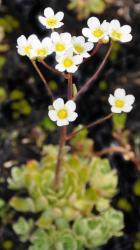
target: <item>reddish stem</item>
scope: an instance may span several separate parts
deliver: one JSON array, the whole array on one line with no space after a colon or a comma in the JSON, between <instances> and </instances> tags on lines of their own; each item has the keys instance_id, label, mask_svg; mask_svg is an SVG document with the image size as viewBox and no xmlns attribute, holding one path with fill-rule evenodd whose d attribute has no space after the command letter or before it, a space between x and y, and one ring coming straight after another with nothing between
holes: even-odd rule
<instances>
[{"instance_id":1,"label":"reddish stem","mask_svg":"<svg viewBox=\"0 0 140 250\"><path fill-rule=\"evenodd\" d=\"M68 76L68 100L71 100L73 97L73 77L71 73L69 73Z\"/></svg>"},{"instance_id":2,"label":"reddish stem","mask_svg":"<svg viewBox=\"0 0 140 250\"><path fill-rule=\"evenodd\" d=\"M83 62L83 63L86 62L94 56L98 51L101 47L103 43L99 42L98 43L96 46L92 51L90 55L90 57L84 59Z\"/></svg>"},{"instance_id":3,"label":"reddish stem","mask_svg":"<svg viewBox=\"0 0 140 250\"><path fill-rule=\"evenodd\" d=\"M63 156L63 149L65 145L66 131L66 126L64 126L60 128L60 134L59 145L59 149L57 161L56 167L55 176L54 184L56 189L58 189L59 188L60 180L61 167Z\"/></svg>"},{"instance_id":4,"label":"reddish stem","mask_svg":"<svg viewBox=\"0 0 140 250\"><path fill-rule=\"evenodd\" d=\"M45 88L46 88L48 93L52 100L53 101L54 101L54 97L52 92L51 89L50 89L47 81L38 67L35 61L31 61L32 63L32 64L37 72L39 76L44 84Z\"/></svg>"},{"instance_id":5,"label":"reddish stem","mask_svg":"<svg viewBox=\"0 0 140 250\"><path fill-rule=\"evenodd\" d=\"M61 72L57 70L49 65L44 61L43 60L39 62L42 63L45 67L46 68L50 71L57 75L58 75L65 78L66 80L67 78L67 74Z\"/></svg>"},{"instance_id":6,"label":"reddish stem","mask_svg":"<svg viewBox=\"0 0 140 250\"><path fill-rule=\"evenodd\" d=\"M112 47L112 43L109 47L109 48L102 62L97 70L90 79L86 81L78 92L76 96L75 95L74 100L78 98L80 94L88 88L91 83L97 79L100 73L104 67L111 52Z\"/></svg>"},{"instance_id":7,"label":"reddish stem","mask_svg":"<svg viewBox=\"0 0 140 250\"><path fill-rule=\"evenodd\" d=\"M66 137L66 140L70 140L71 139L75 136L80 132L85 129L88 129L95 126L100 124L111 118L113 114L112 113L102 118L98 119L98 120L87 125L76 131L75 131Z\"/></svg>"}]
</instances>

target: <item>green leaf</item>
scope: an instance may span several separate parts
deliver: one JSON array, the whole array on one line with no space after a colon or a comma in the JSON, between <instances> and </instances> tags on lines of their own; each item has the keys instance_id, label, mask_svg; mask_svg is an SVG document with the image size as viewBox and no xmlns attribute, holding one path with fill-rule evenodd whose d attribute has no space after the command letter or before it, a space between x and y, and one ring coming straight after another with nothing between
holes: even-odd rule
<instances>
[{"instance_id":1,"label":"green leaf","mask_svg":"<svg viewBox=\"0 0 140 250\"><path fill-rule=\"evenodd\" d=\"M10 98L13 100L22 100L20 99L24 98L24 93L20 90L17 89L13 90L10 94Z\"/></svg>"},{"instance_id":2,"label":"green leaf","mask_svg":"<svg viewBox=\"0 0 140 250\"><path fill-rule=\"evenodd\" d=\"M126 113L122 113L120 114L113 114L112 120L113 124L114 131L115 130L121 130L125 128L127 118L127 114Z\"/></svg>"},{"instance_id":3,"label":"green leaf","mask_svg":"<svg viewBox=\"0 0 140 250\"><path fill-rule=\"evenodd\" d=\"M6 90L2 87L0 87L0 102L4 102L7 98L7 95Z\"/></svg>"},{"instance_id":4,"label":"green leaf","mask_svg":"<svg viewBox=\"0 0 140 250\"><path fill-rule=\"evenodd\" d=\"M31 219L27 220L26 221L24 217L20 217L16 223L14 223L13 228L13 229L17 235L18 235L25 241L29 238L31 230L33 229L34 221Z\"/></svg>"},{"instance_id":5,"label":"green leaf","mask_svg":"<svg viewBox=\"0 0 140 250\"><path fill-rule=\"evenodd\" d=\"M13 197L10 201L10 205L15 209L18 211L23 212L35 212L36 210L35 211L35 206L33 200L31 198L27 198Z\"/></svg>"},{"instance_id":6,"label":"green leaf","mask_svg":"<svg viewBox=\"0 0 140 250\"><path fill-rule=\"evenodd\" d=\"M55 126L54 122L51 121L48 116L46 116L41 123L41 126L49 131L53 132L54 131L56 130L56 124Z\"/></svg>"}]
</instances>

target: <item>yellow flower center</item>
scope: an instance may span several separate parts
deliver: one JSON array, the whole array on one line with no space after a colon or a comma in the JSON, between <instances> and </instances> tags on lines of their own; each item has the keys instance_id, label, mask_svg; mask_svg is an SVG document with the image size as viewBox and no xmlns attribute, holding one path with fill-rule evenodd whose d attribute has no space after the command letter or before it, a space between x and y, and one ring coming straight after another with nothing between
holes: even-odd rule
<instances>
[{"instance_id":1,"label":"yellow flower center","mask_svg":"<svg viewBox=\"0 0 140 250\"><path fill-rule=\"evenodd\" d=\"M57 115L59 119L66 119L68 117L68 113L66 109L62 109L58 111Z\"/></svg>"},{"instance_id":2,"label":"yellow flower center","mask_svg":"<svg viewBox=\"0 0 140 250\"><path fill-rule=\"evenodd\" d=\"M63 43L57 43L55 46L55 48L57 52L61 52L65 50L65 47Z\"/></svg>"},{"instance_id":3,"label":"yellow flower center","mask_svg":"<svg viewBox=\"0 0 140 250\"><path fill-rule=\"evenodd\" d=\"M75 44L74 47L75 51L80 54L81 53L84 51L84 47L79 44Z\"/></svg>"},{"instance_id":4,"label":"yellow flower center","mask_svg":"<svg viewBox=\"0 0 140 250\"><path fill-rule=\"evenodd\" d=\"M65 68L69 68L70 67L74 65L72 64L74 64L72 59L67 57L67 58L64 59L63 64Z\"/></svg>"},{"instance_id":5,"label":"yellow flower center","mask_svg":"<svg viewBox=\"0 0 140 250\"><path fill-rule=\"evenodd\" d=\"M54 27L56 26L58 22L56 18L52 17L54 18L48 18L47 21L47 25L52 28L56 28Z\"/></svg>"},{"instance_id":6,"label":"yellow flower center","mask_svg":"<svg viewBox=\"0 0 140 250\"><path fill-rule=\"evenodd\" d=\"M31 52L32 47L33 46L29 45L25 47L24 46L23 50L26 55L30 55L30 50Z\"/></svg>"},{"instance_id":7,"label":"yellow flower center","mask_svg":"<svg viewBox=\"0 0 140 250\"><path fill-rule=\"evenodd\" d=\"M113 30L111 34L111 37L116 41L120 40L122 36L121 32Z\"/></svg>"},{"instance_id":8,"label":"yellow flower center","mask_svg":"<svg viewBox=\"0 0 140 250\"><path fill-rule=\"evenodd\" d=\"M48 51L48 50L44 48L39 48L41 49L37 49L37 53L38 57L45 57L47 55Z\"/></svg>"},{"instance_id":9,"label":"yellow flower center","mask_svg":"<svg viewBox=\"0 0 140 250\"><path fill-rule=\"evenodd\" d=\"M91 33L97 38L101 38L104 34L103 30L101 28L97 28Z\"/></svg>"},{"instance_id":10,"label":"yellow flower center","mask_svg":"<svg viewBox=\"0 0 140 250\"><path fill-rule=\"evenodd\" d=\"M123 108L125 104L124 100L120 99L117 99L115 102L116 109L117 108Z\"/></svg>"}]
</instances>

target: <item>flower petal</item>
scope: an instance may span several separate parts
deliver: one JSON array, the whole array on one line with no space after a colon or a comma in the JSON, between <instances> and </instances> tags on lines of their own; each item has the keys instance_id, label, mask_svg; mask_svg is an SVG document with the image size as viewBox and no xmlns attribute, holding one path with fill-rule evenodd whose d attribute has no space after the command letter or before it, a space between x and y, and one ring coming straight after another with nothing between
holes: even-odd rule
<instances>
[{"instance_id":1,"label":"flower petal","mask_svg":"<svg viewBox=\"0 0 140 250\"><path fill-rule=\"evenodd\" d=\"M19 46L17 50L19 55L24 56L26 55L22 48L20 47Z\"/></svg>"},{"instance_id":2,"label":"flower petal","mask_svg":"<svg viewBox=\"0 0 140 250\"><path fill-rule=\"evenodd\" d=\"M57 121L57 118L55 110L50 110L48 113L49 118L53 121Z\"/></svg>"},{"instance_id":3,"label":"flower petal","mask_svg":"<svg viewBox=\"0 0 140 250\"><path fill-rule=\"evenodd\" d=\"M46 25L46 18L42 16L39 16L38 18L39 20L42 25Z\"/></svg>"},{"instance_id":4,"label":"flower petal","mask_svg":"<svg viewBox=\"0 0 140 250\"><path fill-rule=\"evenodd\" d=\"M27 40L25 36L23 35L21 35L17 40L17 44L20 46L22 46L27 43Z\"/></svg>"},{"instance_id":5,"label":"flower petal","mask_svg":"<svg viewBox=\"0 0 140 250\"><path fill-rule=\"evenodd\" d=\"M58 22L58 23L55 28L59 28L65 24L62 22Z\"/></svg>"},{"instance_id":6,"label":"flower petal","mask_svg":"<svg viewBox=\"0 0 140 250\"><path fill-rule=\"evenodd\" d=\"M90 17L92 18L89 18L87 23L90 28L92 29L97 27L100 26L100 22L98 18L94 17Z\"/></svg>"},{"instance_id":7,"label":"flower petal","mask_svg":"<svg viewBox=\"0 0 140 250\"><path fill-rule=\"evenodd\" d=\"M64 65L58 64L54 67L61 72L64 72L65 70L66 69L62 66Z\"/></svg>"},{"instance_id":8,"label":"flower petal","mask_svg":"<svg viewBox=\"0 0 140 250\"><path fill-rule=\"evenodd\" d=\"M58 32L54 32L51 34L51 38L54 43L60 40L60 36Z\"/></svg>"},{"instance_id":9,"label":"flower petal","mask_svg":"<svg viewBox=\"0 0 140 250\"><path fill-rule=\"evenodd\" d=\"M86 58L90 57L90 54L86 52L84 53L83 53L80 55L84 58Z\"/></svg>"},{"instance_id":10,"label":"flower petal","mask_svg":"<svg viewBox=\"0 0 140 250\"><path fill-rule=\"evenodd\" d=\"M104 31L105 32L108 34L109 29L109 25L110 25L107 21L103 21L103 24L102 22L101 27Z\"/></svg>"},{"instance_id":11,"label":"flower petal","mask_svg":"<svg viewBox=\"0 0 140 250\"><path fill-rule=\"evenodd\" d=\"M64 18L64 13L60 11L61 12L58 12L55 16L59 22L60 21Z\"/></svg>"},{"instance_id":12,"label":"flower petal","mask_svg":"<svg viewBox=\"0 0 140 250\"><path fill-rule=\"evenodd\" d=\"M64 126L65 126L69 124L68 120L58 120L57 122L57 126L61 126L59 127Z\"/></svg>"},{"instance_id":13,"label":"flower petal","mask_svg":"<svg viewBox=\"0 0 140 250\"><path fill-rule=\"evenodd\" d=\"M58 110L64 107L64 100L61 98L56 99L53 103L53 106L55 110Z\"/></svg>"},{"instance_id":14,"label":"flower petal","mask_svg":"<svg viewBox=\"0 0 140 250\"><path fill-rule=\"evenodd\" d=\"M127 25L123 25L121 28L122 33L128 33L129 34L130 33L132 29L131 26Z\"/></svg>"},{"instance_id":15,"label":"flower petal","mask_svg":"<svg viewBox=\"0 0 140 250\"><path fill-rule=\"evenodd\" d=\"M82 30L82 34L86 37L90 37L91 35L91 30L88 28L83 28Z\"/></svg>"},{"instance_id":16,"label":"flower petal","mask_svg":"<svg viewBox=\"0 0 140 250\"><path fill-rule=\"evenodd\" d=\"M84 44L85 42L85 38L82 36L77 36L79 37L74 37L74 41L77 43Z\"/></svg>"},{"instance_id":17,"label":"flower petal","mask_svg":"<svg viewBox=\"0 0 140 250\"><path fill-rule=\"evenodd\" d=\"M86 52L87 51L91 51L93 49L94 45L93 43L89 42L85 43Z\"/></svg>"},{"instance_id":18,"label":"flower petal","mask_svg":"<svg viewBox=\"0 0 140 250\"><path fill-rule=\"evenodd\" d=\"M116 19L112 20L110 23L110 27L112 28L119 29L120 27L120 22Z\"/></svg>"},{"instance_id":19,"label":"flower petal","mask_svg":"<svg viewBox=\"0 0 140 250\"><path fill-rule=\"evenodd\" d=\"M54 16L54 12L52 8L49 7L45 9L44 12L45 17L48 17L46 18Z\"/></svg>"},{"instance_id":20,"label":"flower petal","mask_svg":"<svg viewBox=\"0 0 140 250\"><path fill-rule=\"evenodd\" d=\"M119 88L115 90L114 95L115 97L120 98L124 98L126 94L125 90L120 88Z\"/></svg>"},{"instance_id":21,"label":"flower petal","mask_svg":"<svg viewBox=\"0 0 140 250\"><path fill-rule=\"evenodd\" d=\"M115 98L111 93L108 100L108 102L111 104L109 105L114 105Z\"/></svg>"},{"instance_id":22,"label":"flower petal","mask_svg":"<svg viewBox=\"0 0 140 250\"><path fill-rule=\"evenodd\" d=\"M130 105L126 105L123 109L123 111L127 113L128 112L129 112L134 108Z\"/></svg>"},{"instance_id":23,"label":"flower petal","mask_svg":"<svg viewBox=\"0 0 140 250\"><path fill-rule=\"evenodd\" d=\"M130 34L126 34L124 33L121 40L122 43L126 42L130 42L132 39L132 35Z\"/></svg>"},{"instance_id":24,"label":"flower petal","mask_svg":"<svg viewBox=\"0 0 140 250\"><path fill-rule=\"evenodd\" d=\"M126 104L127 102L130 106L131 105L134 103L135 99L136 98L132 95L126 95L125 100L126 100Z\"/></svg>"},{"instance_id":25,"label":"flower petal","mask_svg":"<svg viewBox=\"0 0 140 250\"><path fill-rule=\"evenodd\" d=\"M80 55L75 55L73 58L76 65L78 65L82 63L83 59Z\"/></svg>"},{"instance_id":26,"label":"flower petal","mask_svg":"<svg viewBox=\"0 0 140 250\"><path fill-rule=\"evenodd\" d=\"M67 102L65 105L67 109L71 112L75 111L76 109L76 103L74 101L70 100L68 101Z\"/></svg>"},{"instance_id":27,"label":"flower petal","mask_svg":"<svg viewBox=\"0 0 140 250\"><path fill-rule=\"evenodd\" d=\"M63 33L61 33L60 36L62 40L63 41L67 44L71 42L71 34L67 32Z\"/></svg>"},{"instance_id":28,"label":"flower petal","mask_svg":"<svg viewBox=\"0 0 140 250\"><path fill-rule=\"evenodd\" d=\"M73 112L69 115L68 120L71 122L75 121L78 116L79 115L75 112Z\"/></svg>"},{"instance_id":29,"label":"flower petal","mask_svg":"<svg viewBox=\"0 0 140 250\"><path fill-rule=\"evenodd\" d=\"M113 113L121 113L122 111L123 110L115 107L112 107L111 110Z\"/></svg>"},{"instance_id":30,"label":"flower petal","mask_svg":"<svg viewBox=\"0 0 140 250\"><path fill-rule=\"evenodd\" d=\"M34 40L34 42L39 41L38 37L34 34L30 35L28 38L28 42L31 42L31 44Z\"/></svg>"},{"instance_id":31,"label":"flower petal","mask_svg":"<svg viewBox=\"0 0 140 250\"><path fill-rule=\"evenodd\" d=\"M67 70L67 72L71 73L75 73L77 71L78 67L77 66L73 66L69 68L65 70Z\"/></svg>"}]
</instances>

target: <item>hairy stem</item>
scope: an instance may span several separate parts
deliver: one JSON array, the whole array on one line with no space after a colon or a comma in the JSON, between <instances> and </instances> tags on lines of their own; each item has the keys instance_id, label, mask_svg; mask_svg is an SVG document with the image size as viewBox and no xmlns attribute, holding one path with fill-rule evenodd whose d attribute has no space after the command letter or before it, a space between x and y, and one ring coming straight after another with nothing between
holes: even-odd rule
<instances>
[{"instance_id":1,"label":"hairy stem","mask_svg":"<svg viewBox=\"0 0 140 250\"><path fill-rule=\"evenodd\" d=\"M88 129L100 124L111 118L113 114L112 113L102 118L98 119L98 120L87 125L78 130L73 132L65 138L67 139L65 140L70 140L71 139L75 136L80 132L84 130L84 129Z\"/></svg>"},{"instance_id":2,"label":"hairy stem","mask_svg":"<svg viewBox=\"0 0 140 250\"><path fill-rule=\"evenodd\" d=\"M59 187L60 181L61 167L63 156L63 149L65 145L66 139L65 141L66 137L66 126L64 126L60 128L60 132L59 147L58 156L56 166L55 176L54 185L57 190Z\"/></svg>"},{"instance_id":3,"label":"hairy stem","mask_svg":"<svg viewBox=\"0 0 140 250\"><path fill-rule=\"evenodd\" d=\"M80 94L88 88L91 83L97 79L100 73L104 67L111 52L112 47L112 43L109 47L109 48L102 62L97 70L90 79L86 81L78 92L76 96L75 95L74 100L78 98Z\"/></svg>"},{"instance_id":4,"label":"hairy stem","mask_svg":"<svg viewBox=\"0 0 140 250\"><path fill-rule=\"evenodd\" d=\"M37 72L39 76L44 84L45 88L46 88L48 93L52 100L53 101L54 101L54 97L52 92L51 89L50 89L48 84L47 81L38 67L35 61L32 60L32 62L31 60L32 64Z\"/></svg>"}]
</instances>

